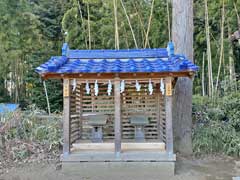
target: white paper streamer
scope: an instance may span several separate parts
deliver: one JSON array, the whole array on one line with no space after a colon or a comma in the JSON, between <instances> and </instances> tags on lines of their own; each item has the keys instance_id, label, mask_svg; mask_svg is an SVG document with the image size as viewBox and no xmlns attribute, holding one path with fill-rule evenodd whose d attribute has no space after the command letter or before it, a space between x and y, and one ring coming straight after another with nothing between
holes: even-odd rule
<instances>
[{"instance_id":1,"label":"white paper streamer","mask_svg":"<svg viewBox=\"0 0 240 180\"><path fill-rule=\"evenodd\" d=\"M74 92L76 89L77 84L76 79L73 79L72 82L72 87L73 85L72 91Z\"/></svg>"},{"instance_id":2,"label":"white paper streamer","mask_svg":"<svg viewBox=\"0 0 240 180\"><path fill-rule=\"evenodd\" d=\"M98 86L97 80L95 81L94 90L95 96L98 96L99 91Z\"/></svg>"},{"instance_id":3,"label":"white paper streamer","mask_svg":"<svg viewBox=\"0 0 240 180\"><path fill-rule=\"evenodd\" d=\"M136 85L136 90L139 92L141 88L141 86L137 80L136 79L136 83L135 87Z\"/></svg>"},{"instance_id":4,"label":"white paper streamer","mask_svg":"<svg viewBox=\"0 0 240 180\"><path fill-rule=\"evenodd\" d=\"M149 79L149 83L148 88L150 96L151 95L153 94L153 86L151 80L152 79Z\"/></svg>"},{"instance_id":5,"label":"white paper streamer","mask_svg":"<svg viewBox=\"0 0 240 180\"><path fill-rule=\"evenodd\" d=\"M161 79L160 86L160 90L163 95L164 95L165 91L164 82L163 84L163 79Z\"/></svg>"},{"instance_id":6,"label":"white paper streamer","mask_svg":"<svg viewBox=\"0 0 240 180\"><path fill-rule=\"evenodd\" d=\"M88 81L86 81L86 87L85 85L86 91L87 92L85 93L90 94L90 89Z\"/></svg>"},{"instance_id":7,"label":"white paper streamer","mask_svg":"<svg viewBox=\"0 0 240 180\"><path fill-rule=\"evenodd\" d=\"M125 90L125 80L122 80L120 84L120 93L123 93Z\"/></svg>"},{"instance_id":8,"label":"white paper streamer","mask_svg":"<svg viewBox=\"0 0 240 180\"><path fill-rule=\"evenodd\" d=\"M107 92L109 97L111 94L112 88L112 84L110 80L108 82L108 87Z\"/></svg>"}]
</instances>

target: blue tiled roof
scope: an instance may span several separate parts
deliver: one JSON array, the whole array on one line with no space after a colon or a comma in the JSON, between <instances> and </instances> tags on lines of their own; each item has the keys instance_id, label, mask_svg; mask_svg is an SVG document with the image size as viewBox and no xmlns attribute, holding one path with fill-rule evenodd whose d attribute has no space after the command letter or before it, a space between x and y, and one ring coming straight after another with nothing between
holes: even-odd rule
<instances>
[{"instance_id":1,"label":"blue tiled roof","mask_svg":"<svg viewBox=\"0 0 240 180\"><path fill-rule=\"evenodd\" d=\"M174 55L174 47L169 47L169 45L167 49L144 49L122 50L69 50L68 45L64 43L62 51L62 56L54 56L50 58L47 62L39 66L36 70L39 74L55 73L59 74L80 73L127 73L160 72L170 72L193 71L197 71L198 67L182 55Z\"/></svg>"},{"instance_id":2,"label":"blue tiled roof","mask_svg":"<svg viewBox=\"0 0 240 180\"><path fill-rule=\"evenodd\" d=\"M18 104L12 104L4 103L0 103L0 114L5 114L6 113L15 111L19 106Z\"/></svg>"}]
</instances>

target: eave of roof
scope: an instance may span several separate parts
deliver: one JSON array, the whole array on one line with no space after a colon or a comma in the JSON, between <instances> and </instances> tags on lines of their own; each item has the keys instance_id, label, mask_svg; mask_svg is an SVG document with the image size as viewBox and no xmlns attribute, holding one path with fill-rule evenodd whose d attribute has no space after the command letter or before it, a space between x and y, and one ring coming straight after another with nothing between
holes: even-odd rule
<instances>
[{"instance_id":1,"label":"eave of roof","mask_svg":"<svg viewBox=\"0 0 240 180\"><path fill-rule=\"evenodd\" d=\"M172 43L168 43L170 44L167 49L143 49L121 50L70 50L67 44L64 44L62 50L62 56L53 56L50 60L36 68L36 72L38 72L42 77L47 78L56 78L75 77L94 78L98 77L105 78L105 77L112 78L118 76L124 77L128 75L134 74L135 77L140 75L149 76L146 74L154 74L158 76L164 76L168 75L175 76L191 76L199 68L183 56L174 54L174 46L171 47Z\"/></svg>"}]
</instances>

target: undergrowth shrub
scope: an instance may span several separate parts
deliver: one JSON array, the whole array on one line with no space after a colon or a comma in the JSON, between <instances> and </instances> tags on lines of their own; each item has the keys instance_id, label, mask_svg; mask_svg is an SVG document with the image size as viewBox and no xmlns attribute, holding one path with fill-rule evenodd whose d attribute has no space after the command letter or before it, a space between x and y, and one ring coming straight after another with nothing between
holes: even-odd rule
<instances>
[{"instance_id":1,"label":"undergrowth shrub","mask_svg":"<svg viewBox=\"0 0 240 180\"><path fill-rule=\"evenodd\" d=\"M61 145L62 139L61 137L62 133L62 129L61 118L59 115L55 115L49 116L44 112L40 110L33 106L31 106L24 111L20 111L13 113L15 114L10 114L6 117L2 123L2 131L1 133L5 140L5 147L2 151L2 156L8 156L6 157L1 157L14 160L23 160L35 154L36 160L40 154L41 157L54 155L58 156L59 152L59 148Z\"/></svg>"},{"instance_id":2,"label":"undergrowth shrub","mask_svg":"<svg viewBox=\"0 0 240 180\"><path fill-rule=\"evenodd\" d=\"M205 97L197 96L193 96L193 118L194 122L193 139L193 150L196 155L206 154L213 153L223 153L227 155L236 156L240 157L240 93L232 93L226 96L213 100L211 100Z\"/></svg>"},{"instance_id":3,"label":"undergrowth shrub","mask_svg":"<svg viewBox=\"0 0 240 180\"><path fill-rule=\"evenodd\" d=\"M48 146L50 148L48 149L54 148L54 147L59 145L61 140L61 131L62 131L60 119L62 119L58 116L56 116L48 117L44 112L39 110L34 107L30 107L25 111L22 112L18 115L20 116L18 121L19 121L15 127L11 127L5 134L6 140L15 138L24 140L37 142Z\"/></svg>"}]
</instances>

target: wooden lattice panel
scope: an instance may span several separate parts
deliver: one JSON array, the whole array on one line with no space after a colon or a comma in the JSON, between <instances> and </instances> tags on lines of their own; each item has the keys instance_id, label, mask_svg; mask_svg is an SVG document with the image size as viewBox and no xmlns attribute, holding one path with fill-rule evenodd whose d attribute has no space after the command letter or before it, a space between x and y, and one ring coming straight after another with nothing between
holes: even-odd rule
<instances>
[{"instance_id":1,"label":"wooden lattice panel","mask_svg":"<svg viewBox=\"0 0 240 180\"><path fill-rule=\"evenodd\" d=\"M149 120L149 124L145 127L145 131L146 139L151 140L160 139L165 142L165 115L164 96L162 96L159 90L159 84L154 85L153 95L149 95L148 87L148 83L141 83L141 91L137 92L135 87L135 83L131 84L126 84L125 91L121 94L122 114L122 138L127 140L134 139L134 126L130 124L130 119L131 115L138 113L143 113L147 116ZM113 87L111 96L108 96L107 91L107 84L103 84L99 83L99 92L98 96L94 96L94 84L90 83L90 90L91 88L90 94L86 94L85 84L77 84L77 87L74 93L71 94L71 126L74 127L71 131L71 143L78 139L86 140L91 138L91 131L92 127L87 124L87 118L83 115L94 113L107 114L108 116L107 124L103 128L103 136L105 140L110 139L114 139L114 87ZM78 126L78 130L76 129Z\"/></svg>"},{"instance_id":2,"label":"wooden lattice panel","mask_svg":"<svg viewBox=\"0 0 240 180\"><path fill-rule=\"evenodd\" d=\"M70 126L71 125L70 129L72 130L70 130L71 134L70 139L71 139L71 143L72 143L79 139L80 135L80 122L79 120L80 118L78 114L73 114L70 116L71 122Z\"/></svg>"},{"instance_id":3,"label":"wooden lattice panel","mask_svg":"<svg viewBox=\"0 0 240 180\"><path fill-rule=\"evenodd\" d=\"M71 87L70 93L71 91L70 106L70 134L71 132L70 137L70 139L71 143L72 143L79 139L80 135L80 118L79 114L80 115L77 111L78 106L77 103L77 90L73 92Z\"/></svg>"},{"instance_id":4,"label":"wooden lattice panel","mask_svg":"<svg viewBox=\"0 0 240 180\"><path fill-rule=\"evenodd\" d=\"M158 134L157 109L156 92L149 96L148 88L147 84L141 84L141 91L137 92L135 86L133 85L127 85L125 91L122 95L122 138L125 139L133 139L134 137L134 126L130 123L130 119L131 115L138 114L138 113L143 114L148 117L149 121L149 123L145 128L145 135L146 139L158 139Z\"/></svg>"},{"instance_id":5,"label":"wooden lattice panel","mask_svg":"<svg viewBox=\"0 0 240 180\"><path fill-rule=\"evenodd\" d=\"M84 92L83 90L82 95L82 112L83 114L92 113L98 113L107 114L108 116L107 123L103 128L103 135L104 139L113 139L114 137L114 118L113 120L114 112L114 99L113 90L111 95L109 96L108 97L107 90L107 84L102 84L98 83L99 87L98 89L99 91L98 96L94 96L94 86L93 84L89 85L91 90L89 95ZM91 129L92 127L87 124L87 119L86 117L84 118L83 116L82 121L82 139L90 139L91 135Z\"/></svg>"},{"instance_id":6,"label":"wooden lattice panel","mask_svg":"<svg viewBox=\"0 0 240 180\"><path fill-rule=\"evenodd\" d=\"M164 142L166 142L166 120L165 115L166 117L165 110L165 100L164 95L163 97L160 93L159 98L159 138Z\"/></svg>"}]
</instances>

